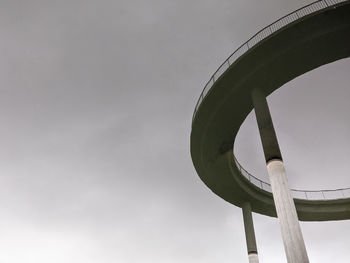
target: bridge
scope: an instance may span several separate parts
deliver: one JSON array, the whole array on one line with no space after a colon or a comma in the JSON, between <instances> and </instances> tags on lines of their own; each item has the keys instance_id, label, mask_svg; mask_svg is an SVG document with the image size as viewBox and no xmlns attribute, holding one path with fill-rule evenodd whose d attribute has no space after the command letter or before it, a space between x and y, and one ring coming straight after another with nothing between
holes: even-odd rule
<instances>
[{"instance_id":1,"label":"bridge","mask_svg":"<svg viewBox=\"0 0 350 263\"><path fill-rule=\"evenodd\" d=\"M288 262L308 262L307 256L298 221L321 221L350 219L350 188L334 189L324 189L317 191L299 190L289 189L285 175L282 157L267 104L266 97L286 83L297 77L321 66L350 56L350 0L321 0L301 8L283 17L262 29L243 44L224 61L208 81L200 95L193 114L191 134L191 157L196 170L202 181L216 194L225 200L243 209L248 250L252 262L258 262L251 212L279 218ZM271 184L263 181L250 174L238 162L232 151L238 130L251 110L255 110ZM301 233L294 240L293 231ZM287 215L291 210L292 214L295 209L296 215Z\"/></svg>"}]
</instances>

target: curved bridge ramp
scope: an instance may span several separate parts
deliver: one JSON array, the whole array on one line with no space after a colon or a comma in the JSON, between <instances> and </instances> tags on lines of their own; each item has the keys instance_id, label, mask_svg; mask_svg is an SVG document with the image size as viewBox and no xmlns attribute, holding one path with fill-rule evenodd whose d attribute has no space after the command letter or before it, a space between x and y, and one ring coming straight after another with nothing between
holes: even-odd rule
<instances>
[{"instance_id":1,"label":"curved bridge ramp","mask_svg":"<svg viewBox=\"0 0 350 263\"><path fill-rule=\"evenodd\" d=\"M276 213L272 195L269 191L267 183L259 182L253 184L253 180L236 161L232 151L236 135L244 120L253 108L251 97L252 89L259 87L267 96L289 81L309 71L321 66L350 56L350 1L335 1L325 0L313 3L282 18L260 31L235 51L217 70L206 85L197 103L193 117L191 135L191 154L194 165L198 174L202 180L213 192L232 204L241 207L247 201L251 203L252 211L262 214L276 217ZM326 190L313 192L309 191L298 192L294 199L299 219L303 221L317 221L350 219L350 201L348 189L344 188L334 192L340 196L329 197L330 191ZM321 196L313 198L311 193L316 193Z\"/></svg>"}]
</instances>

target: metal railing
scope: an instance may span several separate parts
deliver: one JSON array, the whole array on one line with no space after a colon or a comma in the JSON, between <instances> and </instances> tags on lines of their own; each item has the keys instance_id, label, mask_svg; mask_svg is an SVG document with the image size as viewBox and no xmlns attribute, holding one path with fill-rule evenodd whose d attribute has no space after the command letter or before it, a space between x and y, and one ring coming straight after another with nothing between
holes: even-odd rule
<instances>
[{"instance_id":1,"label":"metal railing","mask_svg":"<svg viewBox=\"0 0 350 263\"><path fill-rule=\"evenodd\" d=\"M193 120L200 105L203 100L210 90L213 85L228 68L239 58L249 50L266 38L282 28L287 25L310 14L329 7L336 5L340 3L350 1L348 0L321 0L312 3L297 10L281 18L269 25L264 28L258 32L247 41L243 44L230 55L219 67L211 77L209 81L206 84L196 104L192 120Z\"/></svg>"},{"instance_id":2,"label":"metal railing","mask_svg":"<svg viewBox=\"0 0 350 263\"><path fill-rule=\"evenodd\" d=\"M299 199L310 200L333 200L350 198L350 186L349 188L345 188L330 190L301 190L291 189L291 193L293 198ZM247 171L242 166L238 161L234 155L234 161L238 169L241 173L249 182L253 184L259 188L268 192L272 193L271 185L254 176Z\"/></svg>"}]
</instances>

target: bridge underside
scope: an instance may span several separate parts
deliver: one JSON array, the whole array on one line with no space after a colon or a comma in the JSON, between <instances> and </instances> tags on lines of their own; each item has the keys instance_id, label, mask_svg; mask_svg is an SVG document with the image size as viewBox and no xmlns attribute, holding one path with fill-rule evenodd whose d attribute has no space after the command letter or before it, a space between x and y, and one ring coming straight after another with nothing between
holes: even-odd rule
<instances>
[{"instance_id":1,"label":"bridge underside","mask_svg":"<svg viewBox=\"0 0 350 263\"><path fill-rule=\"evenodd\" d=\"M249 202L254 212L271 216L276 216L272 194L255 186L242 176L235 163L232 150L236 135L245 118L253 108L251 97L252 90L258 88L267 96L287 82L309 71L321 66L350 56L350 5L348 1L343 4L314 13L292 23L271 35L249 50L242 56L216 81L198 109L192 124L191 139L191 154L194 165L201 179L213 192L234 205L242 207L244 203ZM299 219L305 221L317 221L350 219L350 199L345 199L318 201L294 199Z\"/></svg>"}]
</instances>

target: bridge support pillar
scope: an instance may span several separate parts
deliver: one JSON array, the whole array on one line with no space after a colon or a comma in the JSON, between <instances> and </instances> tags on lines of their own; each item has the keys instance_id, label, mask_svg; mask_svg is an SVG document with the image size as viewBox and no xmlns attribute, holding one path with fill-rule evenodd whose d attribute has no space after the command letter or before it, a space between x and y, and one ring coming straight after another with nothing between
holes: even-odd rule
<instances>
[{"instance_id":1,"label":"bridge support pillar","mask_svg":"<svg viewBox=\"0 0 350 263\"><path fill-rule=\"evenodd\" d=\"M251 206L249 202L247 202L243 204L242 209L244 224L246 240L248 255L249 263L259 263L256 241L253 222L252 214L251 210Z\"/></svg>"},{"instance_id":2,"label":"bridge support pillar","mask_svg":"<svg viewBox=\"0 0 350 263\"><path fill-rule=\"evenodd\" d=\"M284 246L288 263L308 263L309 261L299 222L294 202L289 189L287 178L278 143L265 95L261 91L256 89L252 93L252 97L257 121L266 161L271 186L278 219L279 219Z\"/></svg>"},{"instance_id":3,"label":"bridge support pillar","mask_svg":"<svg viewBox=\"0 0 350 263\"><path fill-rule=\"evenodd\" d=\"M303 263L309 262L306 249L298 219L294 202L292 198L288 184L284 166L282 160L270 160L267 164L268 171L275 204L276 210L280 224L284 245L288 263Z\"/></svg>"}]
</instances>

